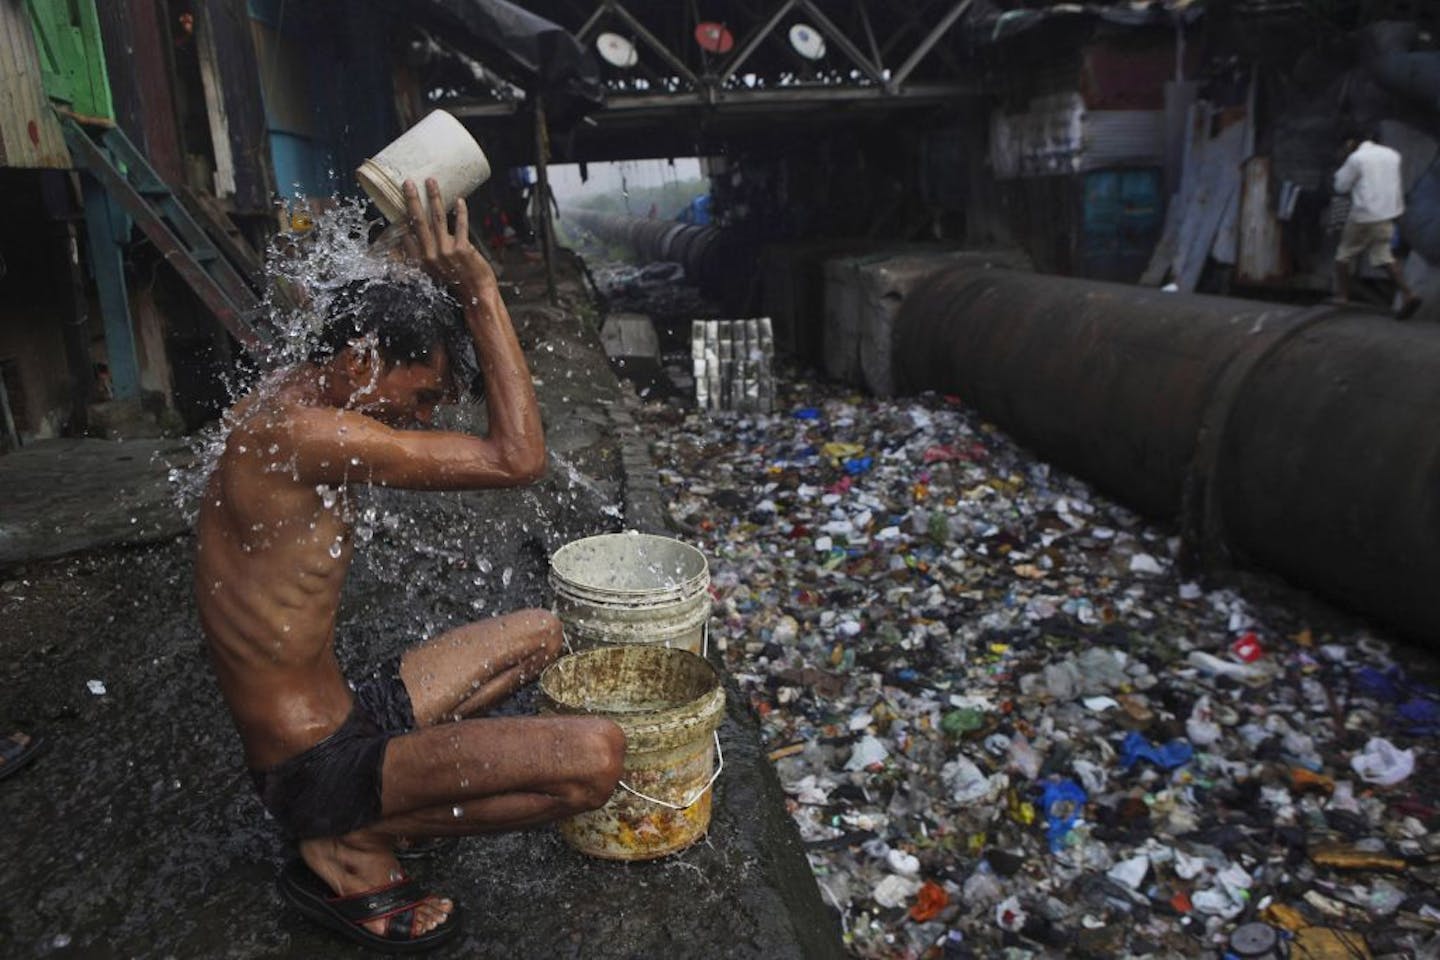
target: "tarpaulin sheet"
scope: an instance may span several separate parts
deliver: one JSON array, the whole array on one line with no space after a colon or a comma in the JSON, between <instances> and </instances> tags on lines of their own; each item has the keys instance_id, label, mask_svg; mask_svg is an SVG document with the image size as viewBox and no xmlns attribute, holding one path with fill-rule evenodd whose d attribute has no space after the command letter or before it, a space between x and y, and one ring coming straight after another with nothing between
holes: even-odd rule
<instances>
[{"instance_id":1,"label":"tarpaulin sheet","mask_svg":"<svg viewBox=\"0 0 1440 960\"><path fill-rule=\"evenodd\" d=\"M528 91L544 93L552 117L561 114L582 113L604 102L599 67L591 51L563 27L506 0L414 0L410 9L442 30L441 38L509 78Z\"/></svg>"}]
</instances>

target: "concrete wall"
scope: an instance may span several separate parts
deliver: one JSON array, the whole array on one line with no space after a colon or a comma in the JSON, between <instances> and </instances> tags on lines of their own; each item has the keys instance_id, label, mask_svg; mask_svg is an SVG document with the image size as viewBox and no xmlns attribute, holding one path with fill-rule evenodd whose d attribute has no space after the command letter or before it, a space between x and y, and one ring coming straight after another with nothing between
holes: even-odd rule
<instances>
[{"instance_id":1,"label":"concrete wall","mask_svg":"<svg viewBox=\"0 0 1440 960\"><path fill-rule=\"evenodd\" d=\"M7 389L17 419L16 428L23 440L54 436L63 425L69 410L69 378L61 323L64 311L65 272L61 246L52 223L45 220L40 203L41 175L33 171L0 170L0 361L5 363Z\"/></svg>"},{"instance_id":2,"label":"concrete wall","mask_svg":"<svg viewBox=\"0 0 1440 960\"><path fill-rule=\"evenodd\" d=\"M22 171L0 171L0 361L5 363L7 390L16 413L16 429L23 441L57 437L67 426L72 411L72 372L67 359L65 329L73 314L68 298L71 280L66 260L67 243L64 225L50 218L41 202L42 186L39 174ZM141 390L149 396L149 410L175 407L175 372L171 358L175 338L190 334L190 325L199 329L195 336L214 337L213 323L169 268L156 257L141 254L126 271ZM92 363L105 364L108 359L102 315L91 284L87 283L85 343ZM77 224L83 270L86 253L83 223ZM92 402L107 399L102 390L86 399ZM204 384L191 385L195 393L203 392Z\"/></svg>"},{"instance_id":3,"label":"concrete wall","mask_svg":"<svg viewBox=\"0 0 1440 960\"><path fill-rule=\"evenodd\" d=\"M32 298L16 299L0 296L0 363L4 364L7 391L16 419L16 428L23 442L57 436L64 425L69 410L69 378L57 311L50 305ZM10 285L0 280L0 290Z\"/></svg>"}]
</instances>

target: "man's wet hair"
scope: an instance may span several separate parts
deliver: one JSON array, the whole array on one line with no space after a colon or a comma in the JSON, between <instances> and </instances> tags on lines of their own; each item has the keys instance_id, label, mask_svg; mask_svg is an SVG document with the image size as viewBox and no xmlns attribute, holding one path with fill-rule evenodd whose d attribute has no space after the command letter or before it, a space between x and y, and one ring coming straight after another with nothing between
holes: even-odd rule
<instances>
[{"instance_id":1,"label":"man's wet hair","mask_svg":"<svg viewBox=\"0 0 1440 960\"><path fill-rule=\"evenodd\" d=\"M357 340L372 338L379 357L386 365L430 363L437 348L447 353L457 385L477 394L481 388L474 350L460 306L436 286L419 277L358 280L345 284L333 294L320 329L306 357L310 363L324 363Z\"/></svg>"}]
</instances>

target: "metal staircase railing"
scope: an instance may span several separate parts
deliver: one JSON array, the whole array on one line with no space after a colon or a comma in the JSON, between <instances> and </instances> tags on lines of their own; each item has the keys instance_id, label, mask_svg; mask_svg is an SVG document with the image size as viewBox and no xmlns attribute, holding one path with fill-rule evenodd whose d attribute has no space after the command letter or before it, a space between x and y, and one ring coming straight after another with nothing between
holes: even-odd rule
<instances>
[{"instance_id":1,"label":"metal staircase railing","mask_svg":"<svg viewBox=\"0 0 1440 960\"><path fill-rule=\"evenodd\" d=\"M197 296L235 339L251 351L262 351L266 345L257 323L261 302L255 290L225 256L170 186L156 173L143 154L115 124L81 123L73 117L61 114L61 127L75 163L97 178L110 196L126 211Z\"/></svg>"}]
</instances>

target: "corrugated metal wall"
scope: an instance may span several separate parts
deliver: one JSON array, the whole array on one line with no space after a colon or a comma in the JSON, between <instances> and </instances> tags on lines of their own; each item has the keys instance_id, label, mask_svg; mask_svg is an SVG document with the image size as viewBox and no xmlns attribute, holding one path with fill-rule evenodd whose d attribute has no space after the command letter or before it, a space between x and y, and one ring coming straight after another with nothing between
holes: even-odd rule
<instances>
[{"instance_id":1,"label":"corrugated metal wall","mask_svg":"<svg viewBox=\"0 0 1440 960\"><path fill-rule=\"evenodd\" d=\"M1069 174L1076 171L1083 141L1084 104L1079 92L1067 92L1034 98L1024 112L1015 113L996 110L991 122L990 137L991 162L997 177L1001 179Z\"/></svg>"},{"instance_id":2,"label":"corrugated metal wall","mask_svg":"<svg viewBox=\"0 0 1440 960\"><path fill-rule=\"evenodd\" d=\"M991 159L997 176L1003 179L1076 173L1122 166L1162 166L1165 158L1165 123L1163 110L1087 110L1079 92L1036 98L1025 113L1016 114L997 111L991 125Z\"/></svg>"},{"instance_id":3,"label":"corrugated metal wall","mask_svg":"<svg viewBox=\"0 0 1440 960\"><path fill-rule=\"evenodd\" d=\"M210 101L213 140L217 130L223 130L228 143L233 174L233 203L238 213L268 213L274 185L257 59L251 32L249 11L245 0L206 0L197 4L197 33L201 33L202 69L210 71L207 81L216 84L216 96ZM218 108L224 123L213 112ZM222 145L216 143L217 159Z\"/></svg>"},{"instance_id":4,"label":"corrugated metal wall","mask_svg":"<svg viewBox=\"0 0 1440 960\"><path fill-rule=\"evenodd\" d=\"M334 155L321 138L320 111L311 83L311 71L317 61L334 63L329 36L310 36L311 31L300 32L293 12L287 24L276 3L258 4L251 0L252 31L258 59L276 186L281 196L291 198L296 196L325 197L334 191L329 172L335 165Z\"/></svg>"},{"instance_id":5,"label":"corrugated metal wall","mask_svg":"<svg viewBox=\"0 0 1440 960\"><path fill-rule=\"evenodd\" d=\"M167 182L178 185L184 182L184 170L171 85L172 81L166 45L169 41L162 22L163 0L107 0L96 5L107 63L110 88L117 120L127 136L145 152L150 162Z\"/></svg>"},{"instance_id":6,"label":"corrugated metal wall","mask_svg":"<svg viewBox=\"0 0 1440 960\"><path fill-rule=\"evenodd\" d=\"M40 66L31 25L23 3L3 2L0 6L0 166L24 168L70 168L71 162L60 129L42 85Z\"/></svg>"},{"instance_id":7,"label":"corrugated metal wall","mask_svg":"<svg viewBox=\"0 0 1440 960\"><path fill-rule=\"evenodd\" d=\"M1163 110L1089 110L1083 115L1082 130L1083 139L1077 169L1090 171L1120 166L1163 166L1165 158L1165 118Z\"/></svg>"}]
</instances>

